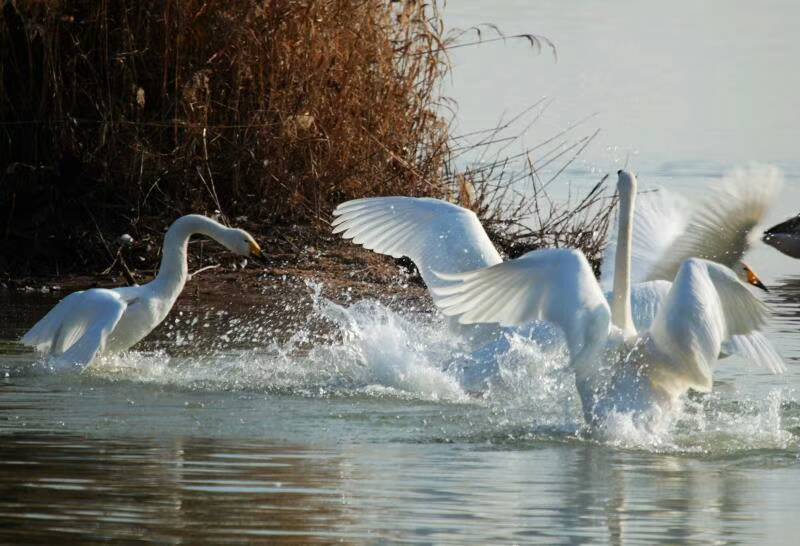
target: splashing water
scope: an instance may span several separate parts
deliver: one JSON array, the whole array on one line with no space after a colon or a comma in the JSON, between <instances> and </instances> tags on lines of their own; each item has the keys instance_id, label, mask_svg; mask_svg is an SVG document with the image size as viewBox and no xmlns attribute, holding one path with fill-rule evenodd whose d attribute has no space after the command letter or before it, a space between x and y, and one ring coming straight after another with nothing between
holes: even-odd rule
<instances>
[{"instance_id":1,"label":"splashing water","mask_svg":"<svg viewBox=\"0 0 800 546\"><path fill-rule=\"evenodd\" d=\"M365 300L342 306L321 296L321 286L311 285L311 314L287 339L279 340L260 314L253 319L232 318L214 311L198 317L179 316L169 326L170 350L131 352L102 359L86 371L89 377L106 381L128 381L196 391L270 392L313 397L350 397L389 398L445 404L467 404L479 412L479 419L454 435L466 442L515 443L541 439L598 441L617 447L662 452L721 453L758 449L785 449L798 445L796 430L800 430L800 408L792 393L777 388L761 399L733 398L716 393L696 399L690 396L675 414L650 421L646 425L626 414L612 414L600 428L590 433L586 430L563 339L549 327L539 325L528 331L507 331L496 341L476 350L451 333L444 319L423 311L397 311L377 301ZM208 350L196 351L194 340L215 330L207 325L215 317L226 325Z\"/></svg>"},{"instance_id":2,"label":"splashing water","mask_svg":"<svg viewBox=\"0 0 800 546\"><path fill-rule=\"evenodd\" d=\"M103 359L88 370L97 377L163 384L196 389L282 391L307 395L351 394L392 395L435 401L465 402L471 400L454 377L439 364L458 342L447 335L445 324L424 314L404 316L377 302L365 300L346 308L320 296L320 287L315 287L312 297L313 321L293 333L286 342L269 341L269 334L258 321L228 320L229 326L212 349L204 354L172 357L163 350L151 352L132 352ZM179 329L173 332L178 347L195 335ZM231 349L230 345L245 343L256 344L264 341L264 346L248 349ZM193 327L200 322L196 318L189 321L179 318L179 322ZM313 324L321 324L321 331L315 331Z\"/></svg>"}]
</instances>

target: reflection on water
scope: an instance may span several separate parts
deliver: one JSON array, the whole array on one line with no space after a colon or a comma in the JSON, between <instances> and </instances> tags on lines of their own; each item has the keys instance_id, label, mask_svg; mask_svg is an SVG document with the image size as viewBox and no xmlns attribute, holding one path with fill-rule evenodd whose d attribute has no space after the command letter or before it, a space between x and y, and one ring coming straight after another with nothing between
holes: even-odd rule
<instances>
[{"instance_id":1,"label":"reflection on water","mask_svg":"<svg viewBox=\"0 0 800 546\"><path fill-rule=\"evenodd\" d=\"M300 447L238 444L234 453L210 440L99 440L69 435L37 435L15 434L4 438L0 450L0 522L0 536L9 541L37 541L61 533L76 541L144 538L160 542L196 541L201 538L210 543L218 543L238 537L280 535L285 538L300 536L324 540L337 536L333 528L348 523L338 498L332 501L338 481L340 460L324 450L310 450Z\"/></svg>"},{"instance_id":2,"label":"reflection on water","mask_svg":"<svg viewBox=\"0 0 800 546\"><path fill-rule=\"evenodd\" d=\"M784 350L784 356L787 360L800 361L800 276L791 276L778 279L773 286L767 300L773 312L773 339L777 338L777 342Z\"/></svg>"},{"instance_id":3,"label":"reflection on water","mask_svg":"<svg viewBox=\"0 0 800 546\"><path fill-rule=\"evenodd\" d=\"M51 541L56 534L75 542L144 539L164 543L228 543L261 539L266 543L382 543L390 541L425 544L528 542L581 544L585 542L669 544L680 543L756 543L776 537L758 510L766 490L763 480L770 473L785 473L788 467L752 468L737 466L736 461L712 461L613 450L590 444L521 446L511 451L440 445L367 444L333 447L285 445L253 440L230 442L191 438L169 441L150 439L96 439L68 434L11 434L0 445L0 537L7 542ZM796 511L800 504L789 483L769 483L769 494L785 495L783 510Z\"/></svg>"},{"instance_id":4,"label":"reflection on water","mask_svg":"<svg viewBox=\"0 0 800 546\"><path fill-rule=\"evenodd\" d=\"M792 324L800 324L800 276L780 278L771 290L771 296L770 300L775 316L784 320L787 325Z\"/></svg>"}]
</instances>

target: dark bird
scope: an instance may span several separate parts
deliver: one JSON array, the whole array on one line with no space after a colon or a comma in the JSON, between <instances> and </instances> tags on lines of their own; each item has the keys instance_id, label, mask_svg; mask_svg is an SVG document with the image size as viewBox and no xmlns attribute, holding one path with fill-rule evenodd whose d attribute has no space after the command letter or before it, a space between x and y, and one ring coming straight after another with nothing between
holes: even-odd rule
<instances>
[{"instance_id":1,"label":"dark bird","mask_svg":"<svg viewBox=\"0 0 800 546\"><path fill-rule=\"evenodd\" d=\"M800 259L800 213L796 216L776 225L765 231L762 237L763 242L775 248L781 252L791 257Z\"/></svg>"}]
</instances>

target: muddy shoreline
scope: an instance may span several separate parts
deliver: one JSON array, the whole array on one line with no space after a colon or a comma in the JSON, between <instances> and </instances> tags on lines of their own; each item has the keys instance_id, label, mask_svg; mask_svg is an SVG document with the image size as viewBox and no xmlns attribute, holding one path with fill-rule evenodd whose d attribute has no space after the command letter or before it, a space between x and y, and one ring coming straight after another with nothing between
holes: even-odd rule
<instances>
[{"instance_id":1,"label":"muddy shoreline","mask_svg":"<svg viewBox=\"0 0 800 546\"><path fill-rule=\"evenodd\" d=\"M364 299L372 299L402 307L429 308L431 303L422 281L406 260L397 260L370 252L344 241L329 239L319 246L304 245L293 252L281 245L265 245L265 259L263 263L242 260L205 242L201 255L190 248L189 265L190 277L176 304L175 310L199 307L238 310L263 307L278 308L284 302L294 307L307 301L317 287L326 298L338 303L347 303ZM123 269L118 262L107 272L25 277L0 279L0 291L8 294L40 294L49 298L60 299L72 292L96 287L111 288L128 285ZM130 268L138 285L151 281L156 270ZM193 241L193 247L200 241Z\"/></svg>"}]
</instances>

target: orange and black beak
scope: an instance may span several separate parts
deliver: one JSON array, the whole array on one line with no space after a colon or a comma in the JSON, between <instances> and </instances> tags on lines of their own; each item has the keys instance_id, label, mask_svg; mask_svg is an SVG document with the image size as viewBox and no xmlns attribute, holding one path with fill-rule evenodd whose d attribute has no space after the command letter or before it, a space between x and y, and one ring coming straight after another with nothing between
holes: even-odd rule
<instances>
[{"instance_id":1,"label":"orange and black beak","mask_svg":"<svg viewBox=\"0 0 800 546\"><path fill-rule=\"evenodd\" d=\"M747 279L748 284L755 286L769 293L769 290L762 282L759 278L749 267L745 265L744 268L746 273Z\"/></svg>"},{"instance_id":2,"label":"orange and black beak","mask_svg":"<svg viewBox=\"0 0 800 546\"><path fill-rule=\"evenodd\" d=\"M250 256L260 263L265 264L266 262L265 256L262 250L258 244L254 241L250 243Z\"/></svg>"}]
</instances>

